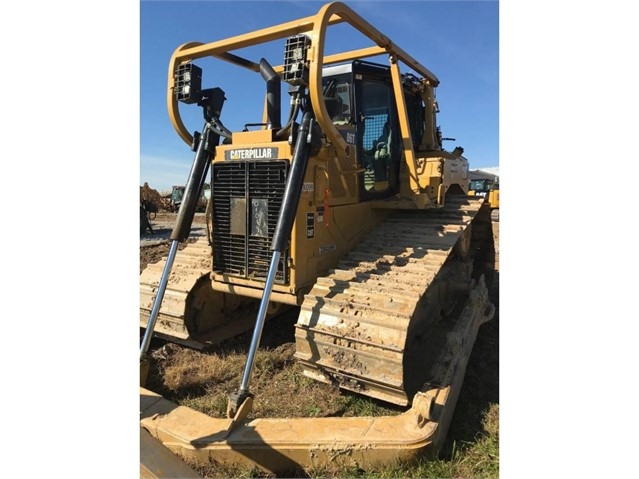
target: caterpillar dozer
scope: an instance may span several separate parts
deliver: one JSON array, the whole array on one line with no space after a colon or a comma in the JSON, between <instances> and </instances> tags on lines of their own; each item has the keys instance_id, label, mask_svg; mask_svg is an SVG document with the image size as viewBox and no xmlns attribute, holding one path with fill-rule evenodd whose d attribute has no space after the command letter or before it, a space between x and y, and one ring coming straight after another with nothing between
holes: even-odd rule
<instances>
[{"instance_id":1,"label":"caterpillar dozer","mask_svg":"<svg viewBox=\"0 0 639 479\"><path fill-rule=\"evenodd\" d=\"M468 195L470 196L483 197L490 205L491 209L499 209L499 177L495 175L479 171L471 171L469 173L469 188Z\"/></svg>"},{"instance_id":2,"label":"caterpillar dozer","mask_svg":"<svg viewBox=\"0 0 639 479\"><path fill-rule=\"evenodd\" d=\"M210 43L191 42L177 48L169 62L167 106L174 129L195 154L167 258L144 269L140 279L141 370L141 427L174 453L195 461L246 462L270 472L325 462L354 461L363 467L390 460L398 460L442 446L479 326L494 314L481 266L490 260L490 210L482 198L468 197L468 162L459 146L447 152L436 118L438 77L342 2L324 4L316 15ZM296 358L303 366L305 375L347 390L408 408L400 416L384 417L246 419L256 398L248 388L264 322L289 307L300 308L295 330ZM253 329L252 338L239 386L228 398L227 419L216 419L172 403L144 387L149 364L148 350L152 335L197 348ZM231 63L247 74L262 76L266 88L260 121L248 124L240 131L231 131L221 122L225 93L221 87L202 88L202 70L193 62L206 57ZM350 25L371 41L370 47L325 55L326 33L336 24ZM211 195L207 210L208 235L178 251L178 244L186 242L204 181L210 181ZM270 42L281 42L283 64L240 56L237 50ZM202 131L189 132L182 118L179 107L200 106L204 117ZM282 84L287 85L289 111L282 122ZM372 56L386 59L381 64L369 61Z\"/></svg>"}]
</instances>

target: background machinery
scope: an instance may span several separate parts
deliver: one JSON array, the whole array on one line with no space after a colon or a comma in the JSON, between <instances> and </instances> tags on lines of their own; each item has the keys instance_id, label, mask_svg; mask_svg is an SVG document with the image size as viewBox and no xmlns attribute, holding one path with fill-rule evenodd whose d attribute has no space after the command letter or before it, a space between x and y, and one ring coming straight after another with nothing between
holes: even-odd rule
<instances>
[{"instance_id":1,"label":"background machinery","mask_svg":"<svg viewBox=\"0 0 639 479\"><path fill-rule=\"evenodd\" d=\"M470 196L483 197L490 205L491 209L499 209L499 177L496 175L478 170L471 170L469 173L469 189L468 193Z\"/></svg>"},{"instance_id":2,"label":"background machinery","mask_svg":"<svg viewBox=\"0 0 639 479\"><path fill-rule=\"evenodd\" d=\"M468 163L459 147L446 152L436 120L436 76L348 7L338 2L324 5L316 15L211 43L189 43L177 48L170 61L167 104L173 126L195 155L166 261L151 265L140 274L140 324L145 330L140 353L142 386L149 367L147 353L152 335L195 346L215 342L252 328L253 335L239 387L228 397L228 420L216 420L174 405L141 387L141 425L157 439L184 455L232 461L246 460L268 470L330 459L332 448L348 447L361 464L397 458L442 443L479 325L492 317L494 309L488 301L483 268L491 259L490 211L483 198L468 196ZM286 307L300 307L296 328L296 357L309 377L411 409L398 417L299 419L246 421L253 399L249 384L264 321ZM220 88L202 88L202 70L193 62L206 56L224 60L264 79L266 93L262 120L241 131L230 131L221 121L225 92ZM325 30L336 23L348 23L373 41L370 48L324 55ZM204 183L210 181L211 195L207 211L209 234L177 253L177 244L185 242ZM266 58L246 59L233 51L270 41L282 41L284 64L273 66ZM201 107L204 118L203 130L190 133L182 119L178 104ZM282 81L287 87L289 110L282 121ZM388 64L373 63L365 59L383 54Z\"/></svg>"},{"instance_id":3,"label":"background machinery","mask_svg":"<svg viewBox=\"0 0 639 479\"><path fill-rule=\"evenodd\" d=\"M174 185L170 194L166 196L169 205L170 211L177 212L179 209L183 199L186 187ZM208 202L210 198L210 185L206 184L202 187L202 191L196 206L196 211L201 212L205 211Z\"/></svg>"},{"instance_id":4,"label":"background machinery","mask_svg":"<svg viewBox=\"0 0 639 479\"><path fill-rule=\"evenodd\" d=\"M184 195L185 187L181 186L173 185L170 195L167 195L167 197L170 209L173 212L177 212L181 204Z\"/></svg>"}]
</instances>

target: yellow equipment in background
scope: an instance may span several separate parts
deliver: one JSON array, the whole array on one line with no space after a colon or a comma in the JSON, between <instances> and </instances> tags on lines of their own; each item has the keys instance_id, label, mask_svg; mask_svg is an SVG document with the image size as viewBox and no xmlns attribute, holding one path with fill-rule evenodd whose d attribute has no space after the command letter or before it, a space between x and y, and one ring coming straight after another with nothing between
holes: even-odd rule
<instances>
[{"instance_id":1,"label":"yellow equipment in background","mask_svg":"<svg viewBox=\"0 0 639 479\"><path fill-rule=\"evenodd\" d=\"M469 172L470 182L469 180L468 195L471 196L484 198L490 205L491 209L499 209L499 177L491 174L475 170Z\"/></svg>"}]
</instances>

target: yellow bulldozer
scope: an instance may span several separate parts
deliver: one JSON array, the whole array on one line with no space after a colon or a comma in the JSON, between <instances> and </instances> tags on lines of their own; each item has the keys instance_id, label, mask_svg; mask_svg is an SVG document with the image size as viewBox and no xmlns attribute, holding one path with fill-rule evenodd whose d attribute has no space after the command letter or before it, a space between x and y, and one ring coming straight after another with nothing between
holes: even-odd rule
<instances>
[{"instance_id":1,"label":"yellow bulldozer","mask_svg":"<svg viewBox=\"0 0 639 479\"><path fill-rule=\"evenodd\" d=\"M459 146L447 152L436 118L438 108L434 92L440 81L435 75L345 4L337 2L324 5L315 15L209 43L191 42L178 47L169 62L167 100L169 116L177 133L195 153L167 259L147 267L140 276L141 371L140 424L146 435L176 454L194 461L245 462L269 472L349 459L363 466L410 457L443 444L478 328L494 314L483 271L491 256L490 209L482 197L468 197L468 162ZM295 329L296 355L308 377L408 409L396 417L247 419L255 398L249 389L253 365L265 321L292 307L300 309ZM144 387L149 368L149 345L153 336L195 347L222 340L248 330L253 332L244 370L237 389L228 396L227 419L215 419L169 401ZM263 77L266 97L255 122L233 132L222 123L225 94L221 87L204 88L197 60L205 58L226 61L238 67L238 72ZM324 55L326 33L336 24L349 25L371 40L370 47ZM208 234L178 251L178 245L187 241L195 209L205 181L212 186L207 212ZM280 42L283 59L242 58L237 50L270 42ZM190 132L180 116L179 105L202 108L204 119L201 131ZM282 115L282 84L287 85L289 111ZM147 440L141 445L142 461L148 454ZM382 63L370 62L371 56L384 58Z\"/></svg>"},{"instance_id":2,"label":"yellow bulldozer","mask_svg":"<svg viewBox=\"0 0 639 479\"><path fill-rule=\"evenodd\" d=\"M496 175L478 170L474 171L472 169L469 173L469 187L468 194L469 196L482 197L490 204L491 209L499 209L499 177Z\"/></svg>"}]
</instances>

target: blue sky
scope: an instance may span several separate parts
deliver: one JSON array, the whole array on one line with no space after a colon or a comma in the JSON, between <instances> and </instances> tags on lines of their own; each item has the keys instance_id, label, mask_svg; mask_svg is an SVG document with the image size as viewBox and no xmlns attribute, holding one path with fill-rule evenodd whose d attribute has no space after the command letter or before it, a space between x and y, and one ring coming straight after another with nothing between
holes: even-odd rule
<instances>
[{"instance_id":1,"label":"blue sky","mask_svg":"<svg viewBox=\"0 0 639 479\"><path fill-rule=\"evenodd\" d=\"M443 1L437 2L415 1L362 1L345 3L438 76L441 82L436 92L440 110L438 120L444 136L456 138L456 142L446 142L446 148L462 145L473 169L499 166L499 4L495 1ZM170 125L166 107L167 74L170 57L177 47L188 41L211 42L317 13L325 2L301 1L143 1L140 5L140 183L148 182L153 189L164 190L175 184L185 184L194 155ZM220 61L200 60L197 64L203 67L203 87L219 86L227 93L221 121L232 130L241 129L245 123L260 122L265 84L260 76ZM370 46L372 42L350 27L340 26L329 29L327 52ZM257 60L263 54L273 65L282 64L283 41L278 41L259 51L246 51L249 58ZM189 130L201 130L201 113L197 106L180 109L186 117L191 110ZM374 59L387 65L386 58Z\"/></svg>"}]
</instances>

